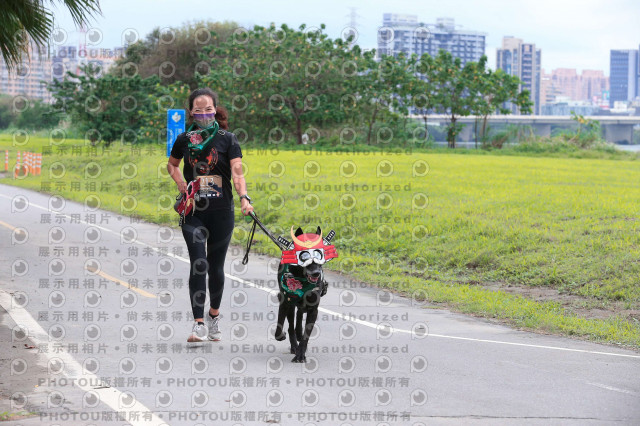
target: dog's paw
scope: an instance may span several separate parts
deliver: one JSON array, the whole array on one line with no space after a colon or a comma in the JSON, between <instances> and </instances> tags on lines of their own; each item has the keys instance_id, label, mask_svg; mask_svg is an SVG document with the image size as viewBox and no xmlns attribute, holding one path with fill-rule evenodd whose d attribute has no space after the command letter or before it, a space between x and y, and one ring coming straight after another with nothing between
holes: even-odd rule
<instances>
[{"instance_id":1,"label":"dog's paw","mask_svg":"<svg viewBox=\"0 0 640 426\"><path fill-rule=\"evenodd\" d=\"M279 335L275 334L274 336L276 341L281 341L285 340L287 336L286 332L283 332L283 333Z\"/></svg>"},{"instance_id":2,"label":"dog's paw","mask_svg":"<svg viewBox=\"0 0 640 426\"><path fill-rule=\"evenodd\" d=\"M292 362L301 363L307 362L306 361L306 357L305 353L306 351L302 344L299 344L295 352L295 356L292 360Z\"/></svg>"}]
</instances>

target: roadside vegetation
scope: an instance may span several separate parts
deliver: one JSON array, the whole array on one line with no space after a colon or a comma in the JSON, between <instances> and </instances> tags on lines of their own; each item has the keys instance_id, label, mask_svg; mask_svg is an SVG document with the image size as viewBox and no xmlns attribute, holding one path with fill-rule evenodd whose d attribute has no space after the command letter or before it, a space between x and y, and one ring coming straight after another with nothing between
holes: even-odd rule
<instances>
[{"instance_id":1,"label":"roadside vegetation","mask_svg":"<svg viewBox=\"0 0 640 426\"><path fill-rule=\"evenodd\" d=\"M245 147L246 177L256 210L269 228L286 237L290 225L337 230L335 242L341 257L328 267L363 281L454 310L494 318L527 329L573 336L640 348L640 287L636 284L640 271L640 219L637 215L637 201L640 197L640 171L636 158L627 157L614 160L535 157L525 155L457 154L449 150L397 151L392 150L339 152L319 149L288 149L284 146L261 149ZM49 138L30 137L20 148L45 153L42 175L16 179L4 178L2 182L60 195L83 203L89 194L98 197L101 207L121 214L177 228L177 218L171 207L177 193L174 182L166 175L166 149L163 144L94 146L82 140L67 140L51 144ZM233 244L244 245L250 225L238 213ZM277 256L276 249L266 237L257 234L256 250ZM4 134L0 139L0 149L16 150L12 136Z\"/></svg>"},{"instance_id":2,"label":"roadside vegetation","mask_svg":"<svg viewBox=\"0 0 640 426\"><path fill-rule=\"evenodd\" d=\"M574 114L572 129L556 130L548 137L538 137L527 127L492 129L487 117L495 113L510 114L509 102L523 113L530 111L529 93L519 90L519 79L487 68L486 58L463 65L449 54L375 58L375 52L364 51L346 39L331 40L321 28L257 27L242 30L233 23L196 22L171 29L174 41L168 44L159 28L127 48L126 56L107 72L92 63L52 84L53 106L20 97L0 97L0 153L10 151L10 170L0 182L58 195L72 200L91 203L124 216L177 228L177 217L172 208L177 191L166 170L166 109L183 108L189 91L200 86L214 87L230 116L229 124L243 147L247 183L257 212L273 231L286 237L291 225L335 230L340 259L327 267L379 287L458 311L497 319L518 327L640 348L640 220L636 201L640 198L639 154L621 151L602 140L599 123ZM18 150L43 153L42 175L11 178ZM475 114L474 137L478 149L454 149L462 126L459 118ZM233 243L245 244L249 226L238 213ZM269 239L257 233L256 250L279 257ZM433 113L446 114L450 121L443 126L428 121ZM170 55L176 55L172 72L163 62ZM438 148L436 142L446 141L447 148Z\"/></svg>"}]
</instances>

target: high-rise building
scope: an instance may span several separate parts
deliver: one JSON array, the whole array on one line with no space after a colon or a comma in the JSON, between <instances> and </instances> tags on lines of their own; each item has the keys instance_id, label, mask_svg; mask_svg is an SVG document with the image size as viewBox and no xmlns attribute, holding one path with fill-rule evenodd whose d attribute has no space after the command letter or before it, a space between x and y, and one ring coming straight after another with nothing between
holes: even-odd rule
<instances>
[{"instance_id":1,"label":"high-rise building","mask_svg":"<svg viewBox=\"0 0 640 426\"><path fill-rule=\"evenodd\" d=\"M621 101L625 102L632 101L640 94L638 87L640 83L639 62L639 50L610 50L610 107L613 108L615 101Z\"/></svg>"},{"instance_id":2,"label":"high-rise building","mask_svg":"<svg viewBox=\"0 0 640 426\"><path fill-rule=\"evenodd\" d=\"M541 105L550 104L555 102L557 96L562 95L559 89L552 78L552 74L548 74L544 72L544 69L541 69L540 99Z\"/></svg>"},{"instance_id":3,"label":"high-rise building","mask_svg":"<svg viewBox=\"0 0 640 426\"><path fill-rule=\"evenodd\" d=\"M74 73L79 73L78 64L79 66L77 51L77 46L59 46L57 51L52 59L52 76L53 80L62 80L68 70Z\"/></svg>"},{"instance_id":4,"label":"high-rise building","mask_svg":"<svg viewBox=\"0 0 640 426\"><path fill-rule=\"evenodd\" d=\"M580 94L581 89L579 76L576 69L559 68L552 71L552 77L553 84L559 91L561 96L565 96L572 100L580 100Z\"/></svg>"},{"instance_id":5,"label":"high-rise building","mask_svg":"<svg viewBox=\"0 0 640 426\"><path fill-rule=\"evenodd\" d=\"M23 60L10 72L5 61L0 56L0 93L6 94L14 96L21 95L33 99L38 99L48 102L52 99L50 93L47 89L47 85L51 80L52 64L48 46L41 46L31 41L28 45L28 52L24 54Z\"/></svg>"},{"instance_id":6,"label":"high-rise building","mask_svg":"<svg viewBox=\"0 0 640 426\"><path fill-rule=\"evenodd\" d=\"M486 33L481 32L457 29L454 20L450 18L437 18L436 24L426 24L418 21L417 15L384 13L383 18L383 24L378 33L378 55L390 55L394 56L401 51L408 55L414 54L421 55L425 53L435 57L441 49L451 53L453 57L460 58L463 65L472 61L477 62L485 52L485 43Z\"/></svg>"},{"instance_id":7,"label":"high-rise building","mask_svg":"<svg viewBox=\"0 0 640 426\"><path fill-rule=\"evenodd\" d=\"M541 94L540 99L541 105L555 103L558 96L565 98L572 101L587 101L601 105L609 89L609 80L601 70L584 70L579 75L575 69L558 68L552 71L551 74L546 74L542 69L541 76Z\"/></svg>"},{"instance_id":8,"label":"high-rise building","mask_svg":"<svg viewBox=\"0 0 640 426\"><path fill-rule=\"evenodd\" d=\"M0 56L0 93L15 96L24 96L31 99L38 99L49 103L52 99L47 87L53 80L60 80L64 78L67 70L79 74L79 65L89 62L100 66L103 74L124 54L123 48L119 47L114 49L95 48L78 51L77 46L40 46L31 41L28 46L28 51L18 65L10 73L5 61Z\"/></svg>"},{"instance_id":9,"label":"high-rise building","mask_svg":"<svg viewBox=\"0 0 640 426\"><path fill-rule=\"evenodd\" d=\"M610 83L609 78L605 76L603 71L599 70L583 70L581 76L579 97L578 100L585 100L596 101L603 99L606 93L608 93Z\"/></svg>"},{"instance_id":10,"label":"high-rise building","mask_svg":"<svg viewBox=\"0 0 640 426\"><path fill-rule=\"evenodd\" d=\"M520 90L525 89L529 91L531 100L533 103L532 113L536 114L540 113L541 62L541 49L536 49L535 44L525 43L520 39L509 36L503 38L502 48L497 50L497 68L504 70L507 73L519 77L521 81ZM512 106L513 113L518 113L517 108Z\"/></svg>"},{"instance_id":11,"label":"high-rise building","mask_svg":"<svg viewBox=\"0 0 640 426\"><path fill-rule=\"evenodd\" d=\"M78 50L77 46L68 45L58 46L57 51L52 58L53 79L58 80L65 78L67 70L77 74L81 74L80 67L88 63L98 66L103 74L107 72L111 66L113 66L118 58L124 55L124 48L119 47L114 49L95 48Z\"/></svg>"}]
</instances>

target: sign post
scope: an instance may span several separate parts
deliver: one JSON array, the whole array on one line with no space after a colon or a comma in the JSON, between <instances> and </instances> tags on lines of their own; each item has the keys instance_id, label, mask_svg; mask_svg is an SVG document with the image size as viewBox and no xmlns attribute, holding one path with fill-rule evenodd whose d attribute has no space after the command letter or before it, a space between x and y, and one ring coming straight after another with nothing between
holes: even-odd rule
<instances>
[{"instance_id":1,"label":"sign post","mask_svg":"<svg viewBox=\"0 0 640 426\"><path fill-rule=\"evenodd\" d=\"M167 157L170 157L171 150L177 136L185 131L185 109L168 109L167 112Z\"/></svg>"}]
</instances>

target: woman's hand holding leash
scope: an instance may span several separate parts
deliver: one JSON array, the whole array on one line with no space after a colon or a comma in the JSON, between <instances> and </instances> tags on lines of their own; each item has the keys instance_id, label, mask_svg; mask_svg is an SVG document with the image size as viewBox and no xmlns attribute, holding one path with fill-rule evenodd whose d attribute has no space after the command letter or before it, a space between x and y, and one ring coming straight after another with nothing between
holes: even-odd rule
<instances>
[{"instance_id":1,"label":"woman's hand holding leash","mask_svg":"<svg viewBox=\"0 0 640 426\"><path fill-rule=\"evenodd\" d=\"M241 201L241 209L244 216L246 216L253 212L253 207L250 203L246 198L242 198Z\"/></svg>"}]
</instances>

